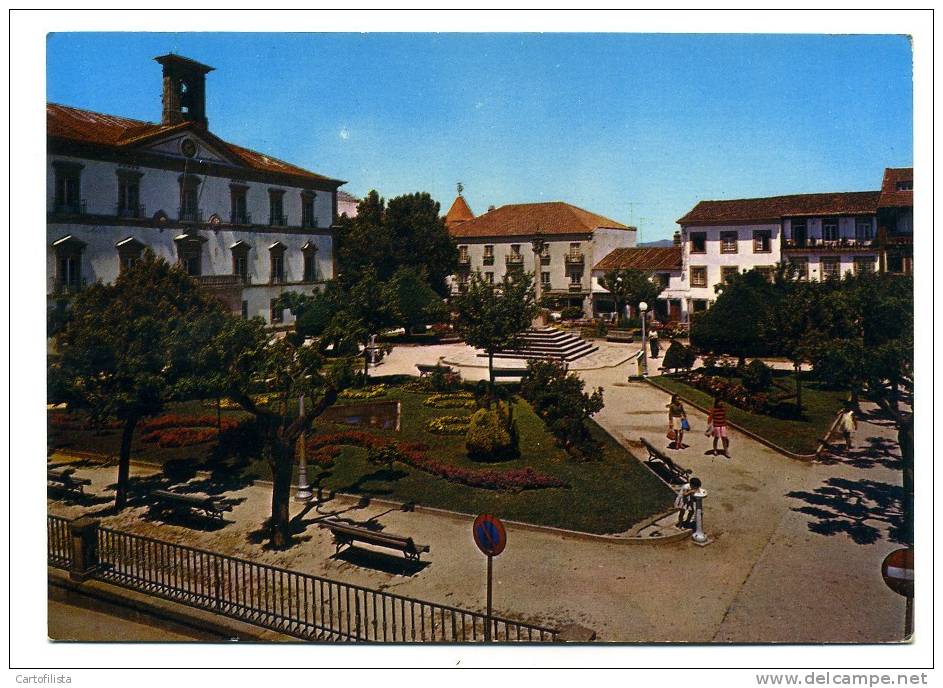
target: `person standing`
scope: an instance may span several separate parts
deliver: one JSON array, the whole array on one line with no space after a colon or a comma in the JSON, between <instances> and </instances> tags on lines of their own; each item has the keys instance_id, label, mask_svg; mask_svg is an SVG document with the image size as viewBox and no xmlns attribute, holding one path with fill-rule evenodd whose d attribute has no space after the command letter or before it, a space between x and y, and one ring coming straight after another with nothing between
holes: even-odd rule
<instances>
[{"instance_id":1,"label":"person standing","mask_svg":"<svg viewBox=\"0 0 943 688\"><path fill-rule=\"evenodd\" d=\"M685 428L687 424L686 412L677 394L673 394L667 407L668 411L668 430L674 433L674 440L670 448L675 449L681 449L684 447L683 442L683 436Z\"/></svg>"},{"instance_id":2,"label":"person standing","mask_svg":"<svg viewBox=\"0 0 943 688\"><path fill-rule=\"evenodd\" d=\"M677 526L680 528L691 526L691 521L695 515L695 509L694 494L700 489L701 485L700 479L696 477L692 477L689 481L683 484L678 491L674 505L678 510L678 519Z\"/></svg>"},{"instance_id":3,"label":"person standing","mask_svg":"<svg viewBox=\"0 0 943 688\"><path fill-rule=\"evenodd\" d=\"M854 434L857 430L857 422L851 402L845 401L838 422L838 429L841 433L844 439L845 445L845 454L848 455L853 450L854 438Z\"/></svg>"},{"instance_id":4,"label":"person standing","mask_svg":"<svg viewBox=\"0 0 943 688\"><path fill-rule=\"evenodd\" d=\"M714 399L713 407L710 409L708 421L712 429L713 441L713 456L717 455L718 440L722 440L723 454L727 459L731 458L729 454L729 442L727 429L726 412L725 405L719 397Z\"/></svg>"}]
</instances>

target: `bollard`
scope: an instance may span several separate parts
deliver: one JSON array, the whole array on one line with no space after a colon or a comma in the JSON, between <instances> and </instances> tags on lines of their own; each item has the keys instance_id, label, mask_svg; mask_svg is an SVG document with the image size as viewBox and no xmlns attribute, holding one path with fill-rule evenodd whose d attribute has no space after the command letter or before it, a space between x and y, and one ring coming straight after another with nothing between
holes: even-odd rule
<instances>
[{"instance_id":1,"label":"bollard","mask_svg":"<svg viewBox=\"0 0 943 688\"><path fill-rule=\"evenodd\" d=\"M86 517L81 517L69 523L71 542L71 564L69 574L73 581L82 582L93 576L99 567L98 550L98 538L99 520Z\"/></svg>"},{"instance_id":2,"label":"bollard","mask_svg":"<svg viewBox=\"0 0 943 688\"><path fill-rule=\"evenodd\" d=\"M706 545L710 543L710 540L703 530L703 500L707 495L707 491L700 487L694 494L695 504L695 532L691 535L694 542L699 545Z\"/></svg>"}]
</instances>

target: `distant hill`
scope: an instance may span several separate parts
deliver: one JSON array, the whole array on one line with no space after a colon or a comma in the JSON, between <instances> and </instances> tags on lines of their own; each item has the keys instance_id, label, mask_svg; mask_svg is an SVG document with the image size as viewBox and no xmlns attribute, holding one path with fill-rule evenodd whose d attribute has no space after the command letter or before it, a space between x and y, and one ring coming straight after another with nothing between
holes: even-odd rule
<instances>
[{"instance_id":1,"label":"distant hill","mask_svg":"<svg viewBox=\"0 0 943 688\"><path fill-rule=\"evenodd\" d=\"M637 246L641 248L648 247L669 247L673 246L673 239L664 239L655 241L638 243Z\"/></svg>"}]
</instances>

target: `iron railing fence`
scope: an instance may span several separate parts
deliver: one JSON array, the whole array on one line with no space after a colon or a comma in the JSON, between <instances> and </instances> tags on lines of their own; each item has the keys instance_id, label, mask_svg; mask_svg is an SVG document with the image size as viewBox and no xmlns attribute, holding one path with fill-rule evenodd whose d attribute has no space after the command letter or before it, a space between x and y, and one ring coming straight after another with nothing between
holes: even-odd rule
<instances>
[{"instance_id":1,"label":"iron railing fence","mask_svg":"<svg viewBox=\"0 0 943 688\"><path fill-rule=\"evenodd\" d=\"M306 640L403 643L434 642L457 643L485 641L487 618L485 614L377 590L104 527L98 527L98 566L94 578L220 614ZM547 627L496 617L491 618L492 641L532 643L554 641L559 631ZM50 516L50 548L49 565L68 567L70 562L61 556L62 527L68 543L68 520Z\"/></svg>"},{"instance_id":2,"label":"iron railing fence","mask_svg":"<svg viewBox=\"0 0 943 688\"><path fill-rule=\"evenodd\" d=\"M48 565L63 568L69 568L72 562L69 526L69 519L48 514L47 521L47 553Z\"/></svg>"}]
</instances>

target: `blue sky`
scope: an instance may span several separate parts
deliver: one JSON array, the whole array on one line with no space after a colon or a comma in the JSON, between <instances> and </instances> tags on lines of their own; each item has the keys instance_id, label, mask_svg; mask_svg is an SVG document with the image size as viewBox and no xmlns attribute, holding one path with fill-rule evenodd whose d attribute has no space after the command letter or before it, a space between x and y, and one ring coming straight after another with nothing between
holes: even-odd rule
<instances>
[{"instance_id":1,"label":"blue sky","mask_svg":"<svg viewBox=\"0 0 943 688\"><path fill-rule=\"evenodd\" d=\"M348 182L344 188L358 197L374 187L387 197L418 190L428 191L448 209L460 179L471 208L478 214L490 205L560 199L626 223L640 224L642 241L671 237L678 219L699 200L879 188L884 167L912 166L912 73L910 40L901 36L576 34L433 34L55 33L47 39L48 100L153 122L160 119L160 66L151 58L172 51L216 67L208 78L207 110L211 130L223 138Z\"/></svg>"}]
</instances>

